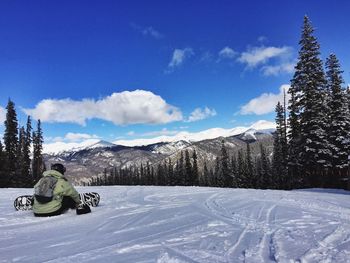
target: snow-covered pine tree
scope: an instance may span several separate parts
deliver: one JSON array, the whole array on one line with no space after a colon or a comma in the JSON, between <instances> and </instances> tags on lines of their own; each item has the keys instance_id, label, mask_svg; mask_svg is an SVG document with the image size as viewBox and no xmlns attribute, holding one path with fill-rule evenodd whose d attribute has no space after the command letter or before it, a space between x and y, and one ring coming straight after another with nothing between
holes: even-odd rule
<instances>
[{"instance_id":1,"label":"snow-covered pine tree","mask_svg":"<svg viewBox=\"0 0 350 263\"><path fill-rule=\"evenodd\" d=\"M322 62L320 58L320 47L316 38L313 34L314 30L308 17L305 15L302 32L298 62L295 68L295 73L291 82L291 92L295 97L295 106L297 109L296 114L299 114L298 119L300 126L300 146L297 150L299 156L298 160L301 164L302 172L305 176L306 181L311 185L316 186L320 184L321 176L330 165L330 152L327 138L326 129L327 125L326 121L325 96L325 79Z\"/></svg>"},{"instance_id":2,"label":"snow-covered pine tree","mask_svg":"<svg viewBox=\"0 0 350 263\"><path fill-rule=\"evenodd\" d=\"M7 183L8 181L8 186L15 186L13 181L15 179L17 168L18 139L18 125L17 116L15 108L15 104L9 99L6 107L7 111L5 123L4 142L6 155L5 166L5 174L8 178Z\"/></svg>"},{"instance_id":3,"label":"snow-covered pine tree","mask_svg":"<svg viewBox=\"0 0 350 263\"><path fill-rule=\"evenodd\" d=\"M326 70L327 87L330 95L328 100L329 114L329 121L328 138L332 153L332 173L330 173L331 179L327 182L327 186L334 187L339 187L339 179L346 176L348 165L350 126L350 122L349 109L346 96L347 96L346 91L342 88L343 80L340 64L335 54L331 54L326 61Z\"/></svg>"}]
</instances>

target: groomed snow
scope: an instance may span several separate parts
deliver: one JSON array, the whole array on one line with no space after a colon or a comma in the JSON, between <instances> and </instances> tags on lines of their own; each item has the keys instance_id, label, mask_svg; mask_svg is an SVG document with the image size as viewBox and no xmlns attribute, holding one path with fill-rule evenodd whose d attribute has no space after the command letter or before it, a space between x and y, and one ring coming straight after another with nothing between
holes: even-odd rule
<instances>
[{"instance_id":1,"label":"groomed snow","mask_svg":"<svg viewBox=\"0 0 350 263\"><path fill-rule=\"evenodd\" d=\"M160 263L209 262L350 262L350 195L347 191L314 189L299 191L284 191L187 187L141 187L111 186L109 187L78 187L79 192L96 191L102 196L100 206L92 209L92 214L76 216L74 209L58 217L44 218L35 218L30 211L14 211L13 200L18 195L32 193L31 189L0 189L0 262L155 262Z\"/></svg>"}]
</instances>

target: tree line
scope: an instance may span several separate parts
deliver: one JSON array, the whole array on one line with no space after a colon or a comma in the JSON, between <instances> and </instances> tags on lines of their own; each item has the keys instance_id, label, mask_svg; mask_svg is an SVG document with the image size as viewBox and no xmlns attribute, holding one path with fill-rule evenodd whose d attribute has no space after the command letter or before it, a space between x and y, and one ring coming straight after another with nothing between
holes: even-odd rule
<instances>
[{"instance_id":1,"label":"tree line","mask_svg":"<svg viewBox=\"0 0 350 263\"><path fill-rule=\"evenodd\" d=\"M213 167L206 167L210 160L204 160L204 167L198 172L197 158L195 150L191 159L188 151L181 153L180 158L173 165L170 159L159 164L155 167L148 163L139 167L115 168L109 173L105 169L103 178L95 178L89 183L94 184L140 184L171 185L194 185L228 187L244 187L286 189L310 187L324 187L347 188L349 183L350 118L350 90L345 88L340 63L335 54L329 54L324 65L321 59L320 46L317 39L314 35L314 29L309 19L306 15L303 22L298 59L288 92L290 99L286 103L286 94L283 102L279 102L276 106L276 130L274 134L273 157L266 156L266 149L261 145L259 158L252 159L248 143L244 153L241 149L236 156L228 156L223 141L221 153Z\"/></svg>"},{"instance_id":2,"label":"tree line","mask_svg":"<svg viewBox=\"0 0 350 263\"><path fill-rule=\"evenodd\" d=\"M9 99L6 109L7 110L6 119L4 123L5 127L3 138L3 144L0 139L0 187L32 187L36 181L40 178L42 173L45 169L45 165L42 154L43 134L40 120L37 121L37 126L35 131L33 131L31 117L28 116L26 124L27 125L19 127L14 102Z\"/></svg>"},{"instance_id":3,"label":"tree line","mask_svg":"<svg viewBox=\"0 0 350 263\"><path fill-rule=\"evenodd\" d=\"M225 140L222 140L220 154L213 160L204 160L204 165L200 169L198 165L197 151L193 148L180 152L177 160L173 163L171 157L155 165L153 165L148 162L139 166L131 166L127 168L120 168L104 169L103 175L92 179L87 185L139 185L188 186L228 187L243 188L279 189L280 183L279 182L278 171L274 172L272 163L263 144L259 144L259 154L255 156L251 155L250 144L246 142L246 148L238 150L236 154L229 155L225 144Z\"/></svg>"}]
</instances>

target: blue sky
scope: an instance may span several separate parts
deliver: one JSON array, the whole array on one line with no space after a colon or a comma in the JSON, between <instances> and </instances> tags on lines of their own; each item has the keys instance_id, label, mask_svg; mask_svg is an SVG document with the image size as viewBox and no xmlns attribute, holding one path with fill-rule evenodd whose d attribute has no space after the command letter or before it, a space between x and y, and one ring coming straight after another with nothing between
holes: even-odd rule
<instances>
[{"instance_id":1,"label":"blue sky","mask_svg":"<svg viewBox=\"0 0 350 263\"><path fill-rule=\"evenodd\" d=\"M19 121L23 126L27 114L42 120L46 142L98 138L111 141L168 134L173 135L180 131L196 132L214 127L229 128L237 126L247 126L259 120L274 120L273 106L280 97L282 85L289 84L297 56L301 25L305 13L309 16L315 28L315 34L320 43L323 60L333 51L341 62L346 84L350 83L350 69L349 48L350 40L349 21L350 5L347 1L186 1L12 1L2 0L0 4L0 118L3 122L3 110L9 97L16 103ZM0 135L4 128L1 124Z\"/></svg>"}]
</instances>

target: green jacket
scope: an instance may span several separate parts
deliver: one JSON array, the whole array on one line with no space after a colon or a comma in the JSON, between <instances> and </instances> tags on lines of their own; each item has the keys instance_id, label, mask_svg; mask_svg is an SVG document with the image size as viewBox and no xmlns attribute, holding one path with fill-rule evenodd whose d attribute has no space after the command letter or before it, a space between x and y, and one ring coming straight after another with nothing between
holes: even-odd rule
<instances>
[{"instance_id":1,"label":"green jacket","mask_svg":"<svg viewBox=\"0 0 350 263\"><path fill-rule=\"evenodd\" d=\"M58 179L55 187L53 193L53 198L50 202L43 204L39 203L34 197L33 211L34 213L39 214L45 214L54 212L60 209L62 205L63 196L68 196L72 198L78 205L80 202L79 194L75 189L67 180L62 174L57 171L53 170L50 170L43 173L43 177L48 176L52 176ZM40 179L39 181L36 185L36 186L40 183Z\"/></svg>"}]
</instances>

